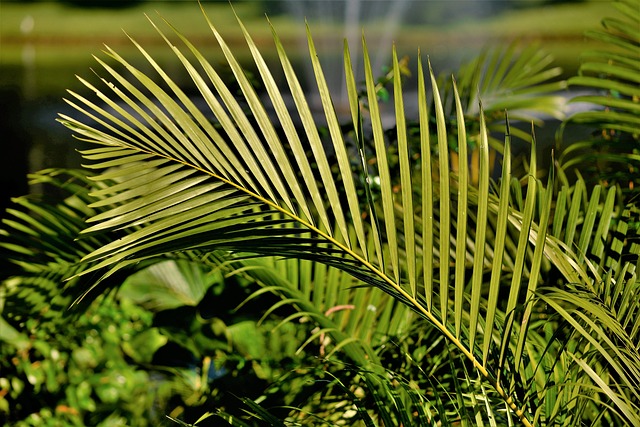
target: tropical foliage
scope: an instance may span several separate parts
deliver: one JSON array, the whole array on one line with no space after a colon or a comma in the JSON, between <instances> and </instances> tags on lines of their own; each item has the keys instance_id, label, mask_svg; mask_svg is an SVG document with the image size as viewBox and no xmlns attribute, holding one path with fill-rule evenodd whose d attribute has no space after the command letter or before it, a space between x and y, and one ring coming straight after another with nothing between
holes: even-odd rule
<instances>
[{"instance_id":1,"label":"tropical foliage","mask_svg":"<svg viewBox=\"0 0 640 427\"><path fill-rule=\"evenodd\" d=\"M57 318L72 298L76 312L107 303L117 288L121 305L139 304L150 348L132 360L143 368L169 340L188 352L192 366L175 378L195 378L179 400L172 400L176 379L159 396L165 414L179 424L227 421L231 425L632 425L640 425L640 302L636 272L639 253L640 209L633 184L572 173L575 163L552 160L547 170L541 170L535 133L515 132L511 120L534 120L540 112L560 117L562 103L553 93L564 86L541 52L514 46L485 53L450 80L439 79L419 55L415 71L418 93L404 93L402 82L407 66L393 51L390 79L375 79L364 40L364 75L361 89L345 43L344 59L350 117L347 126L338 114L309 30L309 56L315 78L313 94L304 89L274 28L273 33L282 85L239 19L264 94L259 92L212 22L204 16L235 78L227 83L200 50L174 28L151 21L192 80L197 100L187 94L138 42L132 41L148 64L140 68L107 46L96 81L79 78L88 91L70 91L69 103L79 114L59 118L88 148L81 150L88 172L45 171L32 178L61 188L66 198L56 204L21 197L5 222L2 245L18 268L3 285L6 303L3 315L12 328L26 328L35 319ZM589 101L616 108L617 113L580 113L571 120L632 136L637 142L638 126L633 119L640 97L637 87L625 82L639 79L638 61L607 51L597 57L612 55L628 67L624 72L603 63L586 62L580 73L607 73L607 79L589 77L592 87L629 91L612 105L608 94L590 96ZM623 46L638 49L638 1L616 2L629 16L604 23L625 35ZM246 363L263 388L231 404L221 380L241 374ZM395 126L384 128L380 83L390 83ZM531 144L525 159L516 169L512 154L515 137ZM417 96L418 114L415 124L406 116L405 101ZM4 340L29 350L31 341L16 331ZM307 100L318 95L323 117L314 116ZM35 354L25 350L24 366L33 366ZM1 388L19 396L6 379ZM637 155L619 146L620 155ZM578 76L570 84L585 84Z\"/></svg>"},{"instance_id":2,"label":"tropical foliage","mask_svg":"<svg viewBox=\"0 0 640 427\"><path fill-rule=\"evenodd\" d=\"M592 39L610 47L606 50L591 50L584 53L584 62L581 67L579 75L571 78L568 83L577 88L589 88L588 93L572 98L572 103L583 102L593 104L595 108L574 113L564 124L568 132L577 124L592 127L596 133L594 138L575 142L563 152L563 161L566 169L582 164L590 165L591 173L603 179L619 182L624 187L632 189L639 184L638 179L640 141L638 112L640 108L640 100L638 95L640 60L638 56L640 13L635 2L617 2L613 4L624 14L625 18L607 18L603 20L603 30L586 33Z\"/></svg>"}]
</instances>

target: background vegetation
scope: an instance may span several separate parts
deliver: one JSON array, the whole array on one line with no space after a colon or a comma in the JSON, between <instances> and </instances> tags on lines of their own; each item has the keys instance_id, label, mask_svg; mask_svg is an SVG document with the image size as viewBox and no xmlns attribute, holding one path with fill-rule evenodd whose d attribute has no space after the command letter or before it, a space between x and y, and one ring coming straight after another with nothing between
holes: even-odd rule
<instances>
[{"instance_id":1,"label":"background vegetation","mask_svg":"<svg viewBox=\"0 0 640 427\"><path fill-rule=\"evenodd\" d=\"M0 116L0 126L7 137L3 139L3 149L11 155L0 159L0 201L4 210L10 198L29 192L25 174L52 167L79 167L80 161L75 152L77 146L62 127L56 125L50 117L69 108L61 100L66 88L75 85L75 76L93 67L91 55L102 50L105 43L131 58L135 64L143 67L127 37L127 33L143 42L159 63L168 68L176 67L171 53L165 49L143 17L144 13L166 17L190 39L197 42L211 61L220 61L219 67L224 68L224 58L209 42L207 27L192 24L199 19L197 7L189 2L140 2L125 8L75 7L61 2L3 1L0 17L0 108L7 113ZM358 26L362 25L371 44L378 42L380 58L376 67L389 63L390 57L386 47L395 41L401 56L407 55L414 62L416 45L429 53L433 66L440 72L451 72L462 63L472 59L483 47L508 43L514 39L543 40L546 50L556 58L556 64L563 68L565 78L577 72L580 51L595 43L582 37L585 30L598 28L600 19L608 9L606 3L597 1L574 4L528 1L525 8L513 7L524 3L497 2L510 7L500 11L489 8L487 2L467 2L466 6L447 11L437 10L449 2L429 2L427 8L421 1L409 2L416 10L405 12L402 23L387 35L391 24L367 20L355 25L351 44L358 44ZM340 70L341 64L340 46L345 35L345 24L335 17L345 11L324 9L322 14L307 12L292 13L294 3L243 1L234 3L234 7L252 33L258 44L271 44L270 30L264 23L265 11L276 26L295 68L303 69L305 60L304 17L310 18L317 46L328 66ZM218 27L247 69L255 71L227 2L204 2L207 13L216 17ZM173 79L182 86L192 86L189 76L173 68ZM266 61L278 61L273 50L265 49ZM336 76L332 85L342 86L340 75ZM471 8L474 4L489 14L473 15L482 12ZM312 84L312 77L303 79L303 85ZM413 25L407 22L407 17L417 20ZM415 79L408 79L408 85L415 85ZM120 2L109 2L117 7ZM420 21L429 18L431 23ZM43 191L32 186L33 191Z\"/></svg>"},{"instance_id":2,"label":"background vegetation","mask_svg":"<svg viewBox=\"0 0 640 427\"><path fill-rule=\"evenodd\" d=\"M354 77L347 48L344 55L350 120L338 121L310 34L309 51L324 118L313 117L281 40L274 36L284 79L278 84L253 39L238 22L256 69L250 76L213 25L209 25L233 78L221 79L209 60L181 33L168 26L158 31L196 86L195 96L206 102L206 116L142 46L133 43L148 67L141 70L111 49L98 64L104 80L79 78L84 89L69 92L69 102L78 112L59 117L84 143L85 170L49 169L30 175L31 182L55 191L16 198L4 217L1 244L4 257L13 261L2 282L0 417L12 425L156 425L161 423L255 425L633 425L640 422L640 308L636 270L639 256L638 157L639 10L637 1L618 1L593 36L607 48L586 53L578 74L565 81L546 53L514 44L487 50L450 77L437 77L424 60L413 70L395 51L389 72L376 77L365 54L363 82ZM555 151L549 162L538 161L536 130L542 115L564 119L558 138L545 142ZM557 93L568 85L592 90L569 102L589 102L593 107L564 118L564 99ZM410 73L417 75L418 114L415 121L406 118L403 80ZM565 143L577 123L593 131L586 139ZM385 128L381 104L392 104L394 124ZM288 92L294 105L286 105L281 95Z\"/></svg>"}]
</instances>

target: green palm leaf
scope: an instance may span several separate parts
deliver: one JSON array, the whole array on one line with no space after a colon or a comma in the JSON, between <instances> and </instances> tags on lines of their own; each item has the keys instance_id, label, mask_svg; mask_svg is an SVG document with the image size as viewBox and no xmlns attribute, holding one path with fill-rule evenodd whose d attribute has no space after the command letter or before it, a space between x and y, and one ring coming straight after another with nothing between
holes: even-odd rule
<instances>
[{"instance_id":1,"label":"green palm leaf","mask_svg":"<svg viewBox=\"0 0 640 427\"><path fill-rule=\"evenodd\" d=\"M518 44L514 43L504 48L487 50L461 70L459 78L460 84L459 90L463 95L469 113L478 112L477 105L481 99L486 114L492 114L507 110L514 119L529 121L534 120L540 123L540 118L530 113L545 113L557 118L562 117L562 99L553 93L567 86L563 81L552 82L562 73L558 67L546 68L553 63L553 58L534 44L530 45L518 52Z\"/></svg>"},{"instance_id":2,"label":"green palm leaf","mask_svg":"<svg viewBox=\"0 0 640 427\"><path fill-rule=\"evenodd\" d=\"M542 127L545 116L563 120L565 100L556 94L567 87L566 81L558 79L562 72L560 68L551 66L554 58L543 51L535 43L523 48L520 43L514 42L507 46L487 49L467 64L463 65L456 74L457 88L462 102L466 125L472 134L477 132L480 118L478 106L482 103L487 128L492 132L505 133L506 110L512 120L527 123L533 122ZM445 103L447 116L454 120L455 114L455 103L453 89L446 80L440 78L439 83L445 90ZM526 131L512 127L510 131L514 137L529 143L530 137ZM502 145L500 140L490 137L490 145L500 151ZM474 138L470 142L473 148L477 142Z\"/></svg>"},{"instance_id":3,"label":"green palm leaf","mask_svg":"<svg viewBox=\"0 0 640 427\"><path fill-rule=\"evenodd\" d=\"M492 388L516 418L526 426L539 417L540 398L522 394L517 387L546 389L557 376L557 368L542 371L553 360L555 347L534 353L545 314L535 300L545 263L552 263L568 282L590 283L592 275L572 249L573 235L561 240L547 235L547 224L552 221L553 176L546 186L536 179L535 143L524 190L512 184L509 156L504 158L503 179L495 193L490 185L489 138L481 108L477 138L480 161L478 187L468 186L468 165L462 156L455 174L450 164L447 119L434 74L430 71L435 111L429 115L422 63L418 65L421 175L412 177L407 163L408 146L401 86L396 82L394 92L400 172L400 194L395 194L373 77L364 43L368 122L354 94L353 74L347 71L351 112L357 134L369 122L376 158L374 175L380 178L381 198L361 197L353 175L350 149L364 159L364 150L347 145L310 35L309 52L337 166L332 172L326 150L311 119L305 96L276 35L274 40L303 128L298 130L269 69L247 31L242 28L275 115L272 119L234 56L212 23L208 21L241 90L241 99L250 108L247 113L199 51L176 31L194 62L157 29L187 70L207 107L202 113L140 45L134 44L157 73L155 78L146 75L111 49L106 52L119 67L100 62L114 82L103 80L103 90L84 80L80 81L111 109L74 92L71 104L96 124L66 116L59 119L80 138L101 147L83 152L89 168L101 171L94 179L105 187L96 192L97 201L89 206L105 210L88 221L93 224L81 234L87 239L116 237L80 260L87 267L80 274L100 273L102 278L160 255L184 251L230 250L240 256L265 255L314 261L343 270L358 280L382 290L428 321L446 338L488 387ZM316 313L326 295L310 305L308 288L275 286L274 290L288 293L288 302L300 305L302 312L326 323L327 317ZM458 147L466 147L463 105L453 83L454 105L459 128L455 133ZM585 234L594 228L599 205L586 206ZM580 255L591 245L599 252L598 244L585 237L577 242ZM432 148L429 122L435 123L436 142ZM330 322L321 325L323 331L335 333L336 326ZM286 140L282 141L272 122L279 121ZM516 248L513 260L506 256L506 245ZM608 228L602 221L596 230L604 236ZM394 76L401 75L398 62L394 55ZM355 360L365 361L365 354L354 355ZM124 66L130 77L115 70ZM492 278L487 290L483 276ZM142 176L162 177L151 182ZM355 174L369 176L365 168ZM338 343L351 344L347 336ZM366 311L359 320L366 325ZM345 63L350 64L346 46ZM206 117L214 117L215 127Z\"/></svg>"},{"instance_id":4,"label":"green palm leaf","mask_svg":"<svg viewBox=\"0 0 640 427\"><path fill-rule=\"evenodd\" d=\"M81 242L76 242L75 238L86 225L85 220L88 216L95 215L97 211L86 207L90 202L87 186L90 182L83 173L76 171L54 170L44 170L30 176L30 183L44 185L59 189L63 200L49 199L32 195L13 199L13 206L7 210L2 221L3 227L0 231L0 250L4 259L14 264L4 273L9 280L1 285L6 298L11 301L12 306L10 312L20 320L32 316L32 312L43 313L47 319L57 309L62 313L69 307L71 297L82 281L76 280L69 281L66 287L69 292L61 292L60 287L66 277L81 272L85 266L76 262L84 256L108 242L105 236L94 236Z\"/></svg>"},{"instance_id":5,"label":"green palm leaf","mask_svg":"<svg viewBox=\"0 0 640 427\"><path fill-rule=\"evenodd\" d=\"M561 130L563 133L573 129L572 125L577 124L593 128L597 133L593 139L566 147L560 159L564 168L569 170L579 165L584 174L588 165L595 179L637 184L636 178L639 161L637 151L639 146L640 124L638 113L640 109L640 58L638 54L640 43L640 35L637 28L640 23L640 11L637 0L621 0L611 3L623 16L603 18L601 30L586 32L588 37L600 43L602 48L585 52L578 76L572 77L568 82L571 86L588 89L588 93L578 95L571 99L570 103L587 103L594 106L590 109L579 111L567 118Z\"/></svg>"}]
</instances>

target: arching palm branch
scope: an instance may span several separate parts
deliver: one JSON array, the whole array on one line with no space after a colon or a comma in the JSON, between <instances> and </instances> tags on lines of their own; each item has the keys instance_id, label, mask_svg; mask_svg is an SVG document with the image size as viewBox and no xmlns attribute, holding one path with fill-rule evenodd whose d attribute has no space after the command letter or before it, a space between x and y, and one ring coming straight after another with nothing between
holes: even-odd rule
<instances>
[{"instance_id":1,"label":"arching palm branch","mask_svg":"<svg viewBox=\"0 0 640 427\"><path fill-rule=\"evenodd\" d=\"M564 148L561 160L567 170L578 166L582 172L594 175L595 180L619 182L623 185L637 186L639 182L637 178L640 165L639 151L640 147L640 59L638 53L640 46L640 36L638 29L640 22L640 11L637 0L623 0L612 3L622 16L605 18L602 22L603 28L597 31L591 31L585 34L605 48L593 49L584 53L578 76L573 77L567 82L572 86L587 92L571 99L572 103L591 103L595 108L577 112L569 117L563 125L565 134L572 130L576 124L593 129L594 135L591 139L577 141Z\"/></svg>"},{"instance_id":2,"label":"arching palm branch","mask_svg":"<svg viewBox=\"0 0 640 427\"><path fill-rule=\"evenodd\" d=\"M543 126L545 118L550 117L559 120L564 119L564 99L558 93L567 87L566 81L558 79L562 72L561 68L552 66L554 57L544 52L536 43L524 47L522 43L514 42L507 46L485 49L477 58L462 66L456 75L458 89L465 112L467 128L479 122L479 106L482 101L487 128L495 134L504 134L507 111L511 121L519 121ZM438 84L445 88L445 104L448 108L447 115L455 116L455 103L450 79L440 78ZM527 143L531 141L529 133L521 129L511 129L512 135ZM490 136L490 145L501 152L502 141Z\"/></svg>"},{"instance_id":3,"label":"arching palm branch","mask_svg":"<svg viewBox=\"0 0 640 427\"><path fill-rule=\"evenodd\" d=\"M158 29L191 77L206 108L201 111L141 46L133 42L158 75L149 77L111 49L106 52L118 67L97 59L108 75L98 86L80 79L96 96L95 101L73 91L71 105L86 116L83 120L62 116L60 120L82 139L97 146L82 152L100 185L91 208L99 209L78 242L109 241L84 256L72 280L84 287L82 298L117 273L168 253L227 250L241 257L260 255L302 259L338 268L367 285L377 287L427 321L449 342L453 352L464 360L488 403L498 400L508 409L499 416L526 425L566 420L570 425L582 422L579 410L591 409L597 400L577 383L610 399L601 418L638 423L638 406L625 390L635 381L632 375L618 388L620 377L596 379L597 371L583 357L590 333L566 334L561 320L548 319L555 311L569 321L561 302L567 296L550 293L543 296L552 311L536 301L551 264L560 281L592 287L603 268L586 261L592 250L603 254L600 237L609 236L607 223L616 204L608 199L603 210L599 194L582 210L582 198L568 187L558 193L565 202L574 193L568 218L559 213L552 175L546 185L536 178L535 143L532 150L531 169L522 189L510 169L510 134L506 133L501 180L494 187L490 181L488 134L481 112L478 138L479 166L478 186L470 186L463 104L453 85L459 150L456 172L452 171L444 109L433 73L418 62L419 145L420 169L412 169L398 60L394 53L394 101L400 174L397 188L393 186L376 89L366 46L363 42L369 125L373 139L380 193L373 199L369 180L354 180L351 155L364 165L358 175L369 178L363 149L347 146L310 34L309 51L330 141L323 141L301 85L274 31L274 40L294 106L288 107L272 74L245 28L240 24L266 91L266 102L258 96L235 57L213 25L208 22L241 90L241 104L200 52L176 31L181 49ZM345 66L351 115L358 141L362 141L365 124L346 47ZM620 366L614 348L600 347L599 352L610 364ZM435 111L428 111L426 79L431 80ZM616 272L631 271L628 260L614 265L603 263ZM584 217L582 233L561 231L575 228ZM595 240L588 231L599 222ZM275 117L267 113L267 104L275 110Z\"/></svg>"}]
</instances>

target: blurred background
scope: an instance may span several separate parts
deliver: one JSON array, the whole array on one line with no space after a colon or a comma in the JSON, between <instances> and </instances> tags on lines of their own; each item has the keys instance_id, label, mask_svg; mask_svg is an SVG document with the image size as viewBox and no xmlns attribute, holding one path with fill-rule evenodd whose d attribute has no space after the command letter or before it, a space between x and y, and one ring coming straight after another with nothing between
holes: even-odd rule
<instances>
[{"instance_id":1,"label":"blurred background","mask_svg":"<svg viewBox=\"0 0 640 427\"><path fill-rule=\"evenodd\" d=\"M208 15L250 71L249 57L233 13L240 17L269 60L275 60L271 31L265 16L272 22L302 77L309 73L306 48L305 19L309 23L325 72L339 104L342 98L342 55L343 39L348 39L354 61L361 53L361 33L365 34L376 72L383 75L391 56L391 47L394 42L401 56L408 55L410 69L415 70L418 48L424 57L428 55L436 73L451 72L480 53L482 48L518 39L526 43L536 42L553 55L566 76L575 74L580 60L579 55L586 47L585 30L598 28L600 19L610 8L605 1L513 0L234 0L202 1ZM62 101L67 89L81 90L75 75L89 77L96 62L91 55L104 56L101 52L105 43L143 69L149 69L128 39L128 34L143 45L170 74L188 89L188 76L143 14L164 17L215 61L222 56L195 0L154 1L150 0L65 0L49 2L2 0L0 4L0 122L2 155L0 159L0 184L3 207L10 196L28 193L25 175L29 172L51 167L79 167L80 157L74 150L79 146L66 129L55 121L58 113L69 113L73 111ZM407 85L416 84L409 78Z\"/></svg>"}]
</instances>

